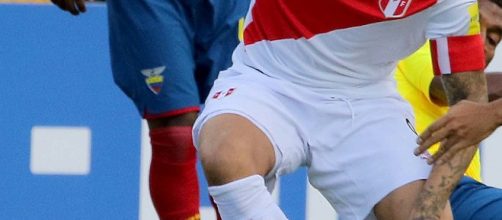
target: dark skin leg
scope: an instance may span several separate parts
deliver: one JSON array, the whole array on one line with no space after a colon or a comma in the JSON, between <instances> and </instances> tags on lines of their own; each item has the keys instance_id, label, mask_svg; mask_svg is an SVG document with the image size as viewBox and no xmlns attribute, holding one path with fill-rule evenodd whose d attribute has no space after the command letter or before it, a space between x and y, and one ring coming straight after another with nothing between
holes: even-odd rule
<instances>
[{"instance_id":1,"label":"dark skin leg","mask_svg":"<svg viewBox=\"0 0 502 220\"><path fill-rule=\"evenodd\" d=\"M198 112L191 112L187 113L170 117L161 118L153 119L148 119L147 121L150 129L160 128L172 126L191 126L193 125L198 114Z\"/></svg>"}]
</instances>

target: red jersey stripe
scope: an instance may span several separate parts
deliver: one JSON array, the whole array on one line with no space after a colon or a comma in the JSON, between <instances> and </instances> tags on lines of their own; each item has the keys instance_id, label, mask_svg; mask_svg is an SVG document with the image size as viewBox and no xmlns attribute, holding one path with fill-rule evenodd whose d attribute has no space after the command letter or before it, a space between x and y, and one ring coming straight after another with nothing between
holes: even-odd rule
<instances>
[{"instance_id":1,"label":"red jersey stripe","mask_svg":"<svg viewBox=\"0 0 502 220\"><path fill-rule=\"evenodd\" d=\"M308 39L318 34L325 33L335 30L360 26L384 21L386 20L397 19L397 17L385 17L384 12L388 8L389 4L397 4L397 8L390 8L392 15L396 16L407 17L424 10L435 4L438 0L339 0L256 0L251 12L253 20L249 23L244 32L244 41L246 45L252 44L262 40L268 40L293 39L304 38Z\"/></svg>"}]
</instances>

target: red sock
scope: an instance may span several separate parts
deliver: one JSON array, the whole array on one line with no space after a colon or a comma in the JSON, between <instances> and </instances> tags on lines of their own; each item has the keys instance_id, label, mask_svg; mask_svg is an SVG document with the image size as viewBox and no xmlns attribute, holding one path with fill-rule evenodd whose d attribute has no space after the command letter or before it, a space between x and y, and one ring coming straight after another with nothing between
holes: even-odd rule
<instances>
[{"instance_id":1,"label":"red sock","mask_svg":"<svg viewBox=\"0 0 502 220\"><path fill-rule=\"evenodd\" d=\"M150 132L152 148L152 159L150 169L150 192L154 206L161 220L196 220L200 219L199 210L199 189L196 168L196 152L192 142L191 127L185 126L173 127L153 129Z\"/></svg>"}]
</instances>

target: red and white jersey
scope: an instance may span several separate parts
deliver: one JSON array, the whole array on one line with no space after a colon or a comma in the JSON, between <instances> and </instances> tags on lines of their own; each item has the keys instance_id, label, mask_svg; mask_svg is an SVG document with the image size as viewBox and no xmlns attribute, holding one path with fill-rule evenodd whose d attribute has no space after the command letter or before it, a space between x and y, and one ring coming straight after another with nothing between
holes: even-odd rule
<instances>
[{"instance_id":1,"label":"red and white jersey","mask_svg":"<svg viewBox=\"0 0 502 220\"><path fill-rule=\"evenodd\" d=\"M234 63L237 67L242 64L258 70L269 76L286 80L316 89L334 91L351 96L365 97L386 94L386 88L393 87L392 73L398 61L415 51L428 39L438 39L436 58L441 61L437 65L445 66L443 73L454 70L461 71L471 71L466 67L451 66L458 63L457 57L464 57L452 52L452 47L463 47L468 44L481 50L479 31L472 33L473 22L480 25L469 9L476 1L471 0L297 0L253 0L245 22L244 41L234 52ZM450 42L451 36L460 36L464 43ZM475 36L466 40L463 36Z\"/></svg>"}]
</instances>

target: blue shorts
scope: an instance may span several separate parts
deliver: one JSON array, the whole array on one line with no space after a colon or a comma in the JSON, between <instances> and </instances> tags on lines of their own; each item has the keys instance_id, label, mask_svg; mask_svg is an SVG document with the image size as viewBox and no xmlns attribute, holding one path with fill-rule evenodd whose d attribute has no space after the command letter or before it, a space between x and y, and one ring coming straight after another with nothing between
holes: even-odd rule
<instances>
[{"instance_id":1,"label":"blue shorts","mask_svg":"<svg viewBox=\"0 0 502 220\"><path fill-rule=\"evenodd\" d=\"M487 186L469 177L464 176L452 194L450 198L453 214L455 220L495 220L502 219L502 189Z\"/></svg>"},{"instance_id":2,"label":"blue shorts","mask_svg":"<svg viewBox=\"0 0 502 220\"><path fill-rule=\"evenodd\" d=\"M132 99L142 116L147 119L170 116L198 110L200 104L204 100L220 70L226 69L231 63L231 54L239 42L238 35L238 27L239 19L245 16L249 4L249 0L153 0L133 1L107 0L109 16L109 33L112 69L115 82L127 96Z\"/></svg>"}]
</instances>

